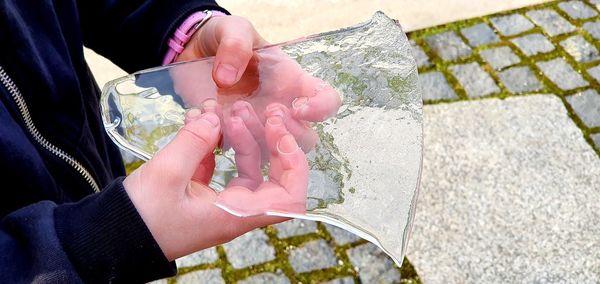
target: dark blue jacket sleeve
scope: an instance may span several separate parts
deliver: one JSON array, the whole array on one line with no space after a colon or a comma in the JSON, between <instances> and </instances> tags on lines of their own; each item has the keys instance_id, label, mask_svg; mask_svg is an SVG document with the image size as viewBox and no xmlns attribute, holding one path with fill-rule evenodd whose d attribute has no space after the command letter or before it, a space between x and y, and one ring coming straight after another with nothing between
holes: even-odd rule
<instances>
[{"instance_id":1,"label":"dark blue jacket sleeve","mask_svg":"<svg viewBox=\"0 0 600 284\"><path fill-rule=\"evenodd\" d=\"M116 180L97 194L91 195L78 202L60 205L47 201L40 202L23 208L4 217L0 223L0 276L3 283L140 283L175 275L176 271L174 263L167 260L157 244L124 190L121 178Z\"/></svg>"},{"instance_id":2,"label":"dark blue jacket sleeve","mask_svg":"<svg viewBox=\"0 0 600 284\"><path fill-rule=\"evenodd\" d=\"M128 0L124 1L108 0L78 0L78 6L84 44L112 61L128 72L131 72L160 65L167 50L167 42L177 28L188 16L197 11L201 11L206 9L217 10L227 13L224 9L218 6L214 0Z\"/></svg>"}]
</instances>

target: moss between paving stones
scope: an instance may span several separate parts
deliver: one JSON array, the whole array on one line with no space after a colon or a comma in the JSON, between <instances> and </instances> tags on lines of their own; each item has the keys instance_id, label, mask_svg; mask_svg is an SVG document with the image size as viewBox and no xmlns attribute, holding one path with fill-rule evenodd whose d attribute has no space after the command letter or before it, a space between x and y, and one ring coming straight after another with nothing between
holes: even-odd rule
<instances>
[{"instance_id":1,"label":"moss between paving stones","mask_svg":"<svg viewBox=\"0 0 600 284\"><path fill-rule=\"evenodd\" d=\"M551 94L559 96L567 109L569 116L581 130L584 137L600 157L600 147L596 147L591 138L591 134L600 133L600 127L592 128L587 128L566 101L566 97L591 88L600 90L600 84L585 71L589 68L598 65L600 61L584 63L578 63L560 46L560 42L574 35L580 35L600 51L600 43L581 27L585 23L600 20L600 15L587 19L573 19L557 7L557 4L564 1L554 1L519 9L452 23L413 32L408 34L409 38L422 48L428 56L433 65L419 68L419 74L435 70L442 72L459 97L460 99L435 101L425 101L427 105L470 100L476 100L492 98L498 98L502 99L512 96L522 96L534 94ZM472 48L473 52L471 56L454 61L445 61L432 51L424 41L426 37L442 32L453 31L466 42L469 41L460 33L460 29L482 23L492 26L489 18L515 14L520 14L529 19L525 13L532 10L544 9L545 8L553 10L569 22L577 27L575 31L552 37L544 32L542 28L537 26L527 31L507 37L497 33L495 34L500 38L500 42ZM533 93L519 94L514 94L508 91L498 77L498 73L480 57L479 52L483 50L501 46L508 46L520 57L521 62L512 66L526 66L530 68L543 85L542 89ZM478 98L469 98L462 87L448 69L450 65L468 63L477 62L489 73L501 89L500 93ZM542 73L535 63L554 59L559 57L564 59L568 64L588 82L588 86L566 91L561 90ZM513 44L510 39L534 33L542 33L555 47L554 51L529 57L524 55L522 51ZM596 7L591 2L586 2L590 7Z\"/></svg>"},{"instance_id":2,"label":"moss between paving stones","mask_svg":"<svg viewBox=\"0 0 600 284\"><path fill-rule=\"evenodd\" d=\"M347 255L346 250L365 243L365 239L350 244L342 245L337 245L322 223L317 223L317 232L304 235L281 239L277 238L277 230L271 226L266 227L265 231L271 243L275 247L276 255L276 259L266 263L255 265L239 270L234 269L228 261L226 255L222 246L217 246L217 251L219 256L219 260L213 263L200 265L190 268L180 268L178 272L182 274L200 270L219 268L221 269L222 276L226 283L234 283L249 276L265 272L277 273L278 271L282 272L289 278L291 283L318 283L344 277L351 277L358 283L360 282L357 272L352 265ZM321 239L327 241L334 251L339 264L335 267L304 273L295 273L288 260L289 251L294 249L310 241ZM402 266L399 270L402 276L401 283L408 284L417 284L421 283L416 271L408 259L404 259ZM166 280L171 284L176 283L176 277Z\"/></svg>"},{"instance_id":3,"label":"moss between paving stones","mask_svg":"<svg viewBox=\"0 0 600 284\"><path fill-rule=\"evenodd\" d=\"M590 88L600 90L600 85L585 71L589 68L599 64L600 60L592 63L579 63L566 53L559 43L563 40L574 35L581 35L600 51L600 42L594 40L582 27L583 23L599 20L600 15L595 17L583 20L572 19L556 6L562 1L554 1L547 3L461 21L417 31L408 34L409 38L422 48L429 58L431 65L419 68L419 73L437 70L444 74L449 84L455 91L459 98L452 100L428 101L424 103L428 105L470 100L479 100L491 98L498 98L502 99L513 96L525 96L533 94L551 94L559 96L573 121L581 130L586 140L595 148L590 134L600 133L600 127L594 128L587 128L566 101L566 97ZM232 283L258 273L281 271L290 279L291 283L317 283L338 278L351 277L358 283L359 279L358 274L349 260L346 250L367 242L362 240L346 245L337 245L322 223L318 223L318 230L314 233L282 239L277 238L277 230L270 226L265 229L267 235L276 252L276 259L269 262L237 270L229 263L222 247L217 245L219 260L213 263L200 265L190 268L179 268L180 274L207 269L220 268L226 283ZM472 55L450 62L442 60L424 41L427 36L448 31L454 31L463 41L468 42L459 30L463 28L485 22L493 28L489 18L518 13L527 18L526 11L548 8L555 11L569 22L577 27L575 31L552 37L547 34L537 25L532 29L519 34L507 37L496 32L501 42L476 47L472 47ZM510 93L498 77L498 73L479 56L480 51L501 46L509 46L516 55L520 57L521 62L512 66L528 66L543 85L542 89L534 93L518 94ZM328 242L333 249L338 260L338 266L331 268L300 274L295 273L288 260L289 251L305 243L317 239L322 239ZM485 97L469 98L464 89L449 70L449 66L456 64L463 64L477 62L483 69L489 73L500 88L502 92ZM565 59L568 64L588 82L589 86L567 91L561 90L542 73L535 63L541 61L546 61L559 57ZM510 39L533 33L540 33L547 37L556 48L551 52L528 57L510 41ZM419 276L406 257L400 270L402 277L401 283L421 283ZM127 165L128 173L140 166L142 161ZM176 278L168 279L168 283L176 283ZM596 150L600 157L600 146ZM589 6L596 7L588 2Z\"/></svg>"}]
</instances>

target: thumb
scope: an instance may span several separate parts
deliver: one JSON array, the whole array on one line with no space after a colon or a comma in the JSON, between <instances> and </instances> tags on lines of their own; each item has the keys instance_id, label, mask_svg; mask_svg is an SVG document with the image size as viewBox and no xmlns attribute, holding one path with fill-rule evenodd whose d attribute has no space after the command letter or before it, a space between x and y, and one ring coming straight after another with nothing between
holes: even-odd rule
<instances>
[{"instance_id":1,"label":"thumb","mask_svg":"<svg viewBox=\"0 0 600 284\"><path fill-rule=\"evenodd\" d=\"M180 130L172 141L164 148L157 153L149 162L147 166L147 170L161 177L162 181L171 186L185 185L190 181L200 163L207 155L212 154L219 138L220 130L220 119L213 113L207 113L201 114L200 110L196 109L191 109L186 115L184 127Z\"/></svg>"},{"instance_id":2,"label":"thumb","mask_svg":"<svg viewBox=\"0 0 600 284\"><path fill-rule=\"evenodd\" d=\"M229 16L220 28L216 28L214 34L218 45L216 49L216 56L213 69L213 77L217 85L222 88L229 88L239 81L247 68L253 55L253 48L263 46L266 42L256 31L252 25L245 19L239 17Z\"/></svg>"}]
</instances>

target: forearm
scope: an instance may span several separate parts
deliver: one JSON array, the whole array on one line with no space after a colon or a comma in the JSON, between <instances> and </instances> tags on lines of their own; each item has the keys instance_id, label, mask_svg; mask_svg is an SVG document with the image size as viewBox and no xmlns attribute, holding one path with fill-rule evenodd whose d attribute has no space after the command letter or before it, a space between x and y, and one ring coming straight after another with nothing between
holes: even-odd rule
<instances>
[{"instance_id":1,"label":"forearm","mask_svg":"<svg viewBox=\"0 0 600 284\"><path fill-rule=\"evenodd\" d=\"M99 192L75 203L59 205L46 201L27 206L6 216L0 224L0 274L7 283L28 283L38 281L54 283L74 283L145 282L174 275L176 271L174 264L166 259L123 189L119 179Z\"/></svg>"}]
</instances>

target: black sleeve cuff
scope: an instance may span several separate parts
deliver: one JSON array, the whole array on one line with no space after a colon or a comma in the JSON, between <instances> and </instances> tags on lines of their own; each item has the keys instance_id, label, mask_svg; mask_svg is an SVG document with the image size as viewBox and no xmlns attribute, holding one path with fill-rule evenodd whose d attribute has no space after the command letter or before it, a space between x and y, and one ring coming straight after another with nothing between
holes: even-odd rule
<instances>
[{"instance_id":1,"label":"black sleeve cuff","mask_svg":"<svg viewBox=\"0 0 600 284\"><path fill-rule=\"evenodd\" d=\"M176 275L176 267L174 262L169 262L166 258L128 196L122 185L123 178L119 178L109 185L100 193L89 196L76 203L62 205L57 207L54 214L57 234L60 241L69 258L85 283L141 283Z\"/></svg>"},{"instance_id":2,"label":"black sleeve cuff","mask_svg":"<svg viewBox=\"0 0 600 284\"><path fill-rule=\"evenodd\" d=\"M94 22L89 19L82 19L84 30L84 41L88 46L109 59L129 73L140 70L161 65L163 59L166 54L168 41L173 35L176 29L192 14L197 11L210 10L220 11L229 14L229 12L217 5L214 0L156 0L147 2L147 4L140 6L137 10L124 12L117 7L113 13L119 16L105 25L104 21ZM122 13L129 14L123 17Z\"/></svg>"}]
</instances>

